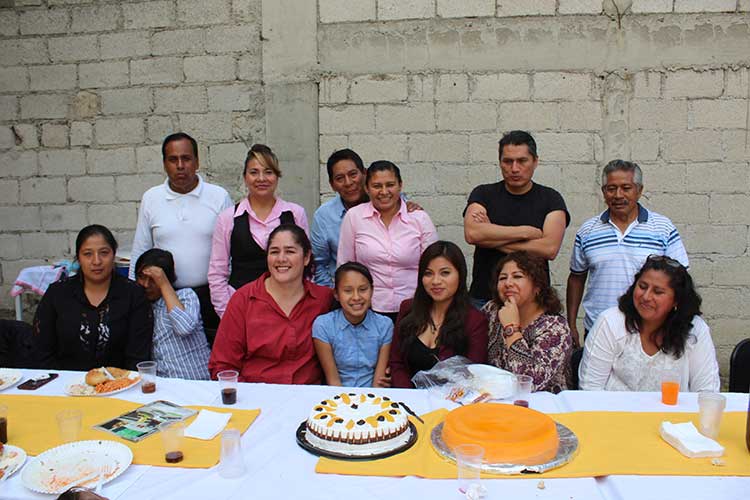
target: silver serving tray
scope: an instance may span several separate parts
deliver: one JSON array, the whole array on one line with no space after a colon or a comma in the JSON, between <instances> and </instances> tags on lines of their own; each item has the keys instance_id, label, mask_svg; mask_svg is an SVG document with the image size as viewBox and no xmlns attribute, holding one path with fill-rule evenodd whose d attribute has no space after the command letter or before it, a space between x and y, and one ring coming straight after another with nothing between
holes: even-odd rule
<instances>
[{"instance_id":1,"label":"silver serving tray","mask_svg":"<svg viewBox=\"0 0 750 500\"><path fill-rule=\"evenodd\" d=\"M541 464L534 465L512 464L482 463L479 468L481 471L495 474L512 475L536 473L542 473L564 465L572 460L576 453L578 448L578 438L568 427L556 422L557 429L560 441L556 456L548 462ZM455 456L442 439L442 431L444 423L442 422L434 427L431 433L431 442L435 450L444 457L449 460L455 462Z\"/></svg>"}]
</instances>

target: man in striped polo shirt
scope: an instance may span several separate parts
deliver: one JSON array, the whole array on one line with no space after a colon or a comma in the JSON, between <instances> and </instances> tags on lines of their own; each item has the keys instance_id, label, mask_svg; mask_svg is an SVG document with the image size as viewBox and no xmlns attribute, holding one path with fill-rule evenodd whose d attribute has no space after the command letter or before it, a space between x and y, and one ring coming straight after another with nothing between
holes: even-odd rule
<instances>
[{"instance_id":1,"label":"man in striped polo shirt","mask_svg":"<svg viewBox=\"0 0 750 500\"><path fill-rule=\"evenodd\" d=\"M688 256L676 227L668 218L644 208L638 202L643 190L642 173L637 163L621 160L613 160L604 167L602 174L602 192L608 209L585 222L576 234L567 285L566 298L567 316L575 345L579 346L579 336L576 324L576 319L582 299L585 312L584 331L588 332L601 312L616 305L619 298L631 284L635 274L642 266L648 256L653 254L670 256L688 267ZM584 288L588 277L589 283L584 298Z\"/></svg>"}]
</instances>

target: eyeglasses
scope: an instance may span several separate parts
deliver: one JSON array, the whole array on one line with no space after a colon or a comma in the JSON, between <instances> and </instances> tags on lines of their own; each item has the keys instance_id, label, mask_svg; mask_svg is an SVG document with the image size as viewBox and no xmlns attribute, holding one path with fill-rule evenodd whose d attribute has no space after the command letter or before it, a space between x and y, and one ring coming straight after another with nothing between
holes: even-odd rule
<instances>
[{"instance_id":1,"label":"eyeglasses","mask_svg":"<svg viewBox=\"0 0 750 500\"><path fill-rule=\"evenodd\" d=\"M663 263L671 267L676 268L683 268L684 266L677 260L664 255L650 254L645 262Z\"/></svg>"}]
</instances>

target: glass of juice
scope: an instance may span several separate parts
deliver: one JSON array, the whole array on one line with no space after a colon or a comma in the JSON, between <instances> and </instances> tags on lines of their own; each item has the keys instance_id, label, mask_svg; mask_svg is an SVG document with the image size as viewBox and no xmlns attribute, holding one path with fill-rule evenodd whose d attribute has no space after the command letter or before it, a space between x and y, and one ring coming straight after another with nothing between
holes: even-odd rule
<instances>
[{"instance_id":1,"label":"glass of juice","mask_svg":"<svg viewBox=\"0 0 750 500\"><path fill-rule=\"evenodd\" d=\"M239 373L235 370L225 370L218 373L217 377L220 383L222 402L225 405L232 405L236 403L237 399L237 385Z\"/></svg>"},{"instance_id":2,"label":"glass of juice","mask_svg":"<svg viewBox=\"0 0 750 500\"><path fill-rule=\"evenodd\" d=\"M680 388L680 375L678 370L670 370L662 371L661 382L662 403L668 405L676 405L678 400L678 396Z\"/></svg>"}]
</instances>

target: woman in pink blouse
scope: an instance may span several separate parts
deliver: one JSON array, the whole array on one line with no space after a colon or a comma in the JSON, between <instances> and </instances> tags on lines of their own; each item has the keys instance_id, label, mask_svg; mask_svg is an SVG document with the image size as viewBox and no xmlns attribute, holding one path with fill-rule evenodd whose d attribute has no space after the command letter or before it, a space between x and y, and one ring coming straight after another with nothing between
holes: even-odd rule
<instances>
[{"instance_id":1,"label":"woman in pink blouse","mask_svg":"<svg viewBox=\"0 0 750 500\"><path fill-rule=\"evenodd\" d=\"M305 232L309 233L306 215L303 207L283 200L275 195L279 179L282 175L277 158L269 147L261 144L254 144L250 149L245 160L243 174L244 181L248 189L248 196L236 205L225 210L219 214L213 234L212 248L208 272L208 279L211 295L211 300L218 315L222 317L230 298L240 287L258 278L267 271L266 250L269 235L273 229L283 223L293 223L303 228Z\"/></svg>"},{"instance_id":2,"label":"woman in pink blouse","mask_svg":"<svg viewBox=\"0 0 750 500\"><path fill-rule=\"evenodd\" d=\"M374 291L372 301L373 310L390 317L395 321L401 302L413 297L417 285L418 265L420 256L426 247L437 240L436 228L425 211L407 212L406 203L401 200L402 181L399 168L390 161L376 161L369 166L366 175L366 189L371 201L349 209L342 222L337 257L337 263L356 261L368 267L374 279Z\"/></svg>"}]
</instances>

